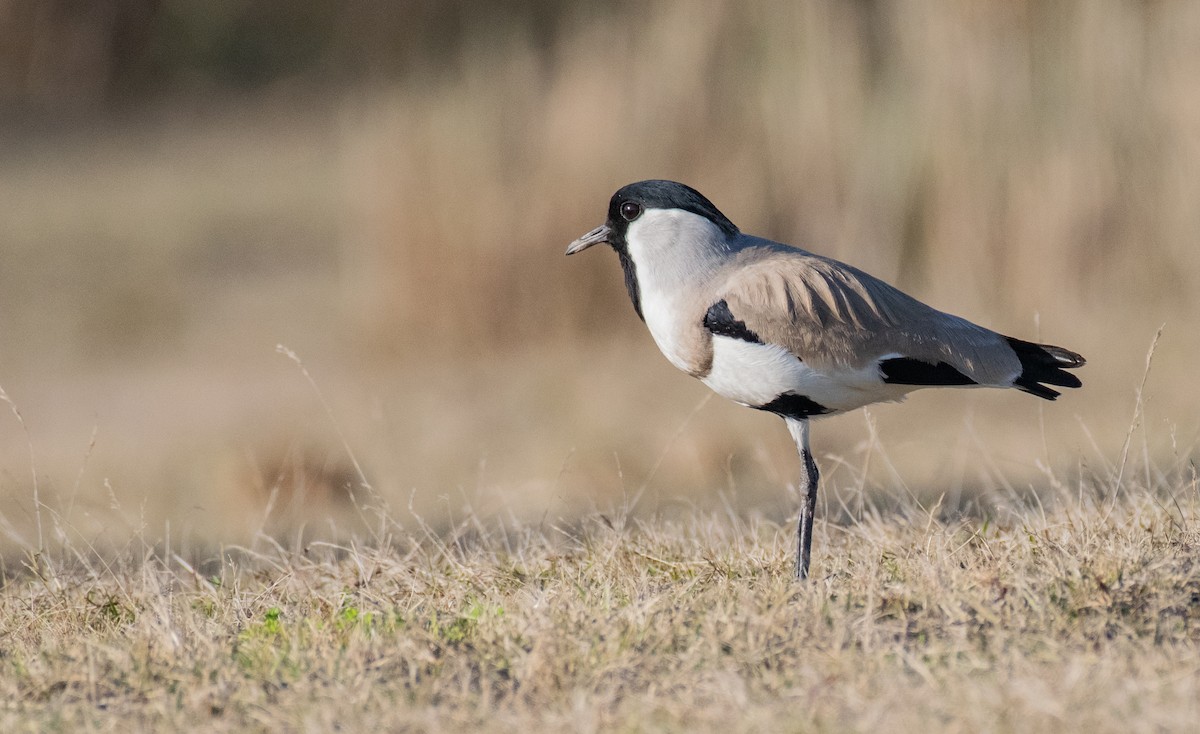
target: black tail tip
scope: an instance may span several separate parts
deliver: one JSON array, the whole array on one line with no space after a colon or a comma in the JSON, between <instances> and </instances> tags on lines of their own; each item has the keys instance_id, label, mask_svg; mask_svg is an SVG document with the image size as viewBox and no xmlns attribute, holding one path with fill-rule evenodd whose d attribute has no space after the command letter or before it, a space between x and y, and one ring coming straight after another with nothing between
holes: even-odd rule
<instances>
[{"instance_id":1,"label":"black tail tip","mask_svg":"<svg viewBox=\"0 0 1200 734\"><path fill-rule=\"evenodd\" d=\"M1041 383L1069 388L1077 388L1082 386L1082 380L1064 370L1077 368L1086 364L1086 359L1079 354L1057 346L1033 343L1009 337L1007 341L1020 361L1022 372L1013 382L1013 386L1029 393L1048 400L1054 400L1062 393Z\"/></svg>"},{"instance_id":2,"label":"black tail tip","mask_svg":"<svg viewBox=\"0 0 1200 734\"><path fill-rule=\"evenodd\" d=\"M1061 394L1061 392L1048 387L1035 381L1019 378L1013 382L1013 386L1025 392L1050 401L1055 401Z\"/></svg>"}]
</instances>

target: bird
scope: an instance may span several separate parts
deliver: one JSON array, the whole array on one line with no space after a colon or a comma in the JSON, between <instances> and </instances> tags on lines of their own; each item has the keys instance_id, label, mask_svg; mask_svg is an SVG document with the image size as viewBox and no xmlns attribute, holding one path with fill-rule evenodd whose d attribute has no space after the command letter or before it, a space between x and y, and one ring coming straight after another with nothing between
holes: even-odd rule
<instances>
[{"instance_id":1,"label":"bird","mask_svg":"<svg viewBox=\"0 0 1200 734\"><path fill-rule=\"evenodd\" d=\"M801 580L809 577L819 472L810 447L810 420L851 411L878 402L897 402L916 389L935 387L1013 388L1047 400L1056 400L1062 388L1081 388L1080 378L1067 371L1085 365L1085 359L1074 351L1006 336L932 307L854 266L792 246L744 233L706 197L686 184L667 180L644 180L621 187L610 198L605 223L571 242L565 253L571 256L599 244L608 244L619 258L632 307L667 360L728 400L782 417L801 457L800 502L794 575Z\"/></svg>"}]
</instances>

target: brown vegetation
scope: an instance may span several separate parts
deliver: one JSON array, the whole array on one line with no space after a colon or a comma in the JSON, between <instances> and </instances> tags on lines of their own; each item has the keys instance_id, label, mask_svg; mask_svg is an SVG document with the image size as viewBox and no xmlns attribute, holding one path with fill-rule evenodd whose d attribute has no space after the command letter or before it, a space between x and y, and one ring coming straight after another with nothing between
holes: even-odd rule
<instances>
[{"instance_id":1,"label":"brown vegetation","mask_svg":"<svg viewBox=\"0 0 1200 734\"><path fill-rule=\"evenodd\" d=\"M101 115L94 127L12 127L0 189L7 208L5 246L10 266L0 271L1 383L25 413L44 482L66 505L104 507L110 491L157 522L185 513L188 527L254 532L258 522L242 523L248 486L227 486L229 459L306 446L316 463L353 449L376 491L437 516L447 494L484 493L491 509L574 514L650 483L653 502L708 501L714 486L735 487L747 506L790 512L781 491L794 471L790 450L771 420L714 401L688 419L706 393L661 361L629 308L611 257L567 261L562 244L599 221L608 194L623 182L647 176L678 177L706 191L742 227L848 260L945 308L1015 335L1060 342L1089 356L1085 390L1047 407L1013 395L930 395L822 424L816 446L828 466L867 464L870 477L844 479L885 492L898 475L927 495L1037 476L1036 462L1069 465L1082 450L1110 456L1123 442L1147 348L1158 326L1167 324L1147 387L1156 455L1193 445L1199 392L1189 388L1189 355L1200 348L1194 294L1199 288L1199 118L1190 89L1200 64L1185 29L1200 24L1191 6L1091 3L900 7L889 4L750 5L715 2L702 14L689 3L562 9L536 39L519 25L536 4L522 4L503 34L484 22L428 21L454 38L437 72L375 50L388 73L351 76L335 89L295 75L263 81L256 96L183 95L197 78L175 70L175 95L147 94L138 117ZM13 524L26 527L32 517L21 427L0 423ZM334 413L332 419L296 366L273 350L281 342L305 358ZM240 37L248 20L233 12L208 29ZM883 444L899 474L862 459ZM1005 457L1003 470L978 469L980 452Z\"/></svg>"},{"instance_id":2,"label":"brown vegetation","mask_svg":"<svg viewBox=\"0 0 1200 734\"><path fill-rule=\"evenodd\" d=\"M1193 358L1200 350L1200 96L1200 4L1107 2L1019 3L545 3L304 3L258 3L73 4L48 1L0 6L0 386L9 400L0 419L1 691L0 729L114 727L128 714L145 728L184 727L202 713L215 729L356 727L641 728L1006 730L1173 729L1195 720L1195 460L1200 410ZM563 258L565 243L598 223L617 186L648 176L692 183L745 229L849 261L945 309L1017 336L1062 344L1087 356L1083 389L1047 405L1015 393L947 391L819 423L814 444L825 478L816 585L803 591L786 581L796 456L775 419L716 401L661 359L628 304L612 257Z\"/></svg>"},{"instance_id":3,"label":"brown vegetation","mask_svg":"<svg viewBox=\"0 0 1200 734\"><path fill-rule=\"evenodd\" d=\"M98 559L84 546L63 563L29 559L31 572L7 581L0 597L0 627L3 631L0 725L6 730L243 730L580 731L641 730L1003 732L1189 731L1200 714L1200 672L1194 651L1200 639L1199 497L1192 477L1171 475L1160 492L1131 481L1114 494L1101 482L1067 483L1035 505L1014 506L1002 519L947 521L909 501L847 525L820 524L815 577L805 585L791 579L792 529L770 521L694 513L676 521L639 522L593 514L571 524L485 526L477 516L463 517L456 531L407 543L414 529L380 516L374 543L341 547L318 543L287 549L266 537L197 566L167 547L133 546L119 558Z\"/></svg>"}]
</instances>

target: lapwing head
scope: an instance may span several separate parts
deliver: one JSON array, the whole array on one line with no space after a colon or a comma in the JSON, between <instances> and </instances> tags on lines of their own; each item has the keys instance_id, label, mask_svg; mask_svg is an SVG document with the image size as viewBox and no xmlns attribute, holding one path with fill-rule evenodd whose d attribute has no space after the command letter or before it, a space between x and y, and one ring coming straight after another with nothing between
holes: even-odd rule
<instances>
[{"instance_id":1,"label":"lapwing head","mask_svg":"<svg viewBox=\"0 0 1200 734\"><path fill-rule=\"evenodd\" d=\"M704 218L728 238L736 236L739 230L715 205L699 192L684 184L667 180L646 180L629 184L618 190L611 198L605 223L572 242L566 251L567 255L575 254L597 244L606 243L620 254L628 251L630 229L646 219L648 213L672 211L686 212Z\"/></svg>"}]
</instances>

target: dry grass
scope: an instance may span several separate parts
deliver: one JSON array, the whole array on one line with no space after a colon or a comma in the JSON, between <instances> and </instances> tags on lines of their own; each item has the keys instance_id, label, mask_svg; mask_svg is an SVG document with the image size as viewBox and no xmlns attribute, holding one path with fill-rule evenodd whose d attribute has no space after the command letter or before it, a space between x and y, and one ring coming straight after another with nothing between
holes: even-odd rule
<instances>
[{"instance_id":1,"label":"dry grass","mask_svg":"<svg viewBox=\"0 0 1200 734\"><path fill-rule=\"evenodd\" d=\"M285 548L262 536L254 547L182 555L136 538L118 557L97 557L81 544L58 558L28 556L22 569L10 565L0 599L0 727L9 732L60 730L186 730L587 731L608 730L1068 732L1191 730L1200 714L1200 565L1200 500L1194 477L1168 476L1157 492L1130 482L1114 493L1098 481L1064 480L1035 506L1020 504L998 519L951 519L946 507L927 512L911 502L848 524L819 524L813 583L801 586L791 579L792 527L734 514L686 513L676 521L638 522L619 515L592 515L575 522L489 524L469 514L453 532L435 535L379 517L375 539L340 547L320 543Z\"/></svg>"}]
</instances>

